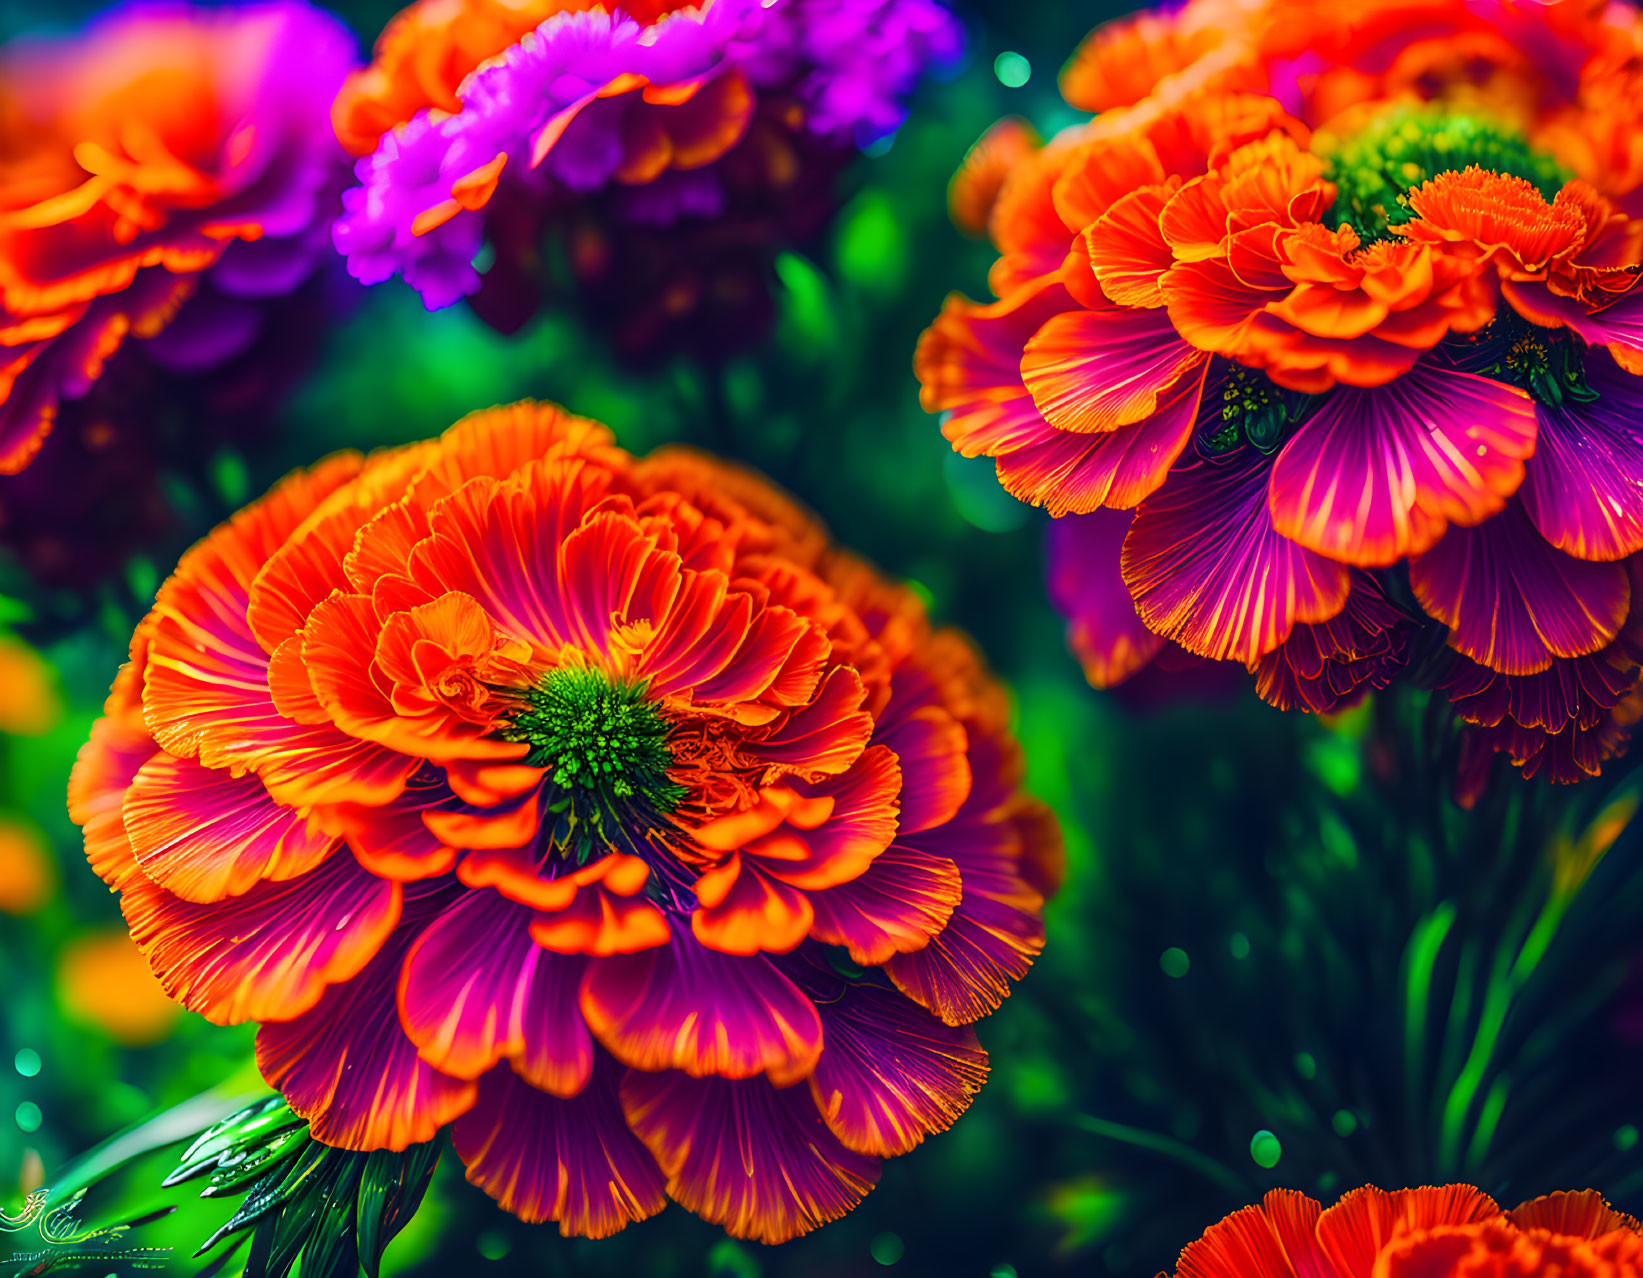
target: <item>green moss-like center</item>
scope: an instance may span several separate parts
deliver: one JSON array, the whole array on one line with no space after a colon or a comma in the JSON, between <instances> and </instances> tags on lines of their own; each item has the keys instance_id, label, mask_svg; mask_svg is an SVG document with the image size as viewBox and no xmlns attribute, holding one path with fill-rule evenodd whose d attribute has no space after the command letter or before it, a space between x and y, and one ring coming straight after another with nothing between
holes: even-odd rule
<instances>
[{"instance_id":1,"label":"green moss-like center","mask_svg":"<svg viewBox=\"0 0 1643 1278\"><path fill-rule=\"evenodd\" d=\"M1314 144L1329 161L1328 177L1339 189L1331 215L1335 225L1350 224L1365 242L1389 237L1389 229L1413 219L1406 195L1439 173L1462 170L1472 165L1529 181L1550 201L1571 175L1549 157L1533 150L1522 136L1493 122L1432 107L1395 109L1375 118L1363 129L1343 137L1319 137Z\"/></svg>"},{"instance_id":2,"label":"green moss-like center","mask_svg":"<svg viewBox=\"0 0 1643 1278\"><path fill-rule=\"evenodd\" d=\"M1476 334L1452 336L1444 347L1461 369L1525 389L1537 401L1557 408L1569 403L1588 403L1598 399L1598 392L1589 385L1584 372L1584 345L1563 330L1544 329L1527 322L1509 308L1503 308L1494 320Z\"/></svg>"},{"instance_id":3,"label":"green moss-like center","mask_svg":"<svg viewBox=\"0 0 1643 1278\"><path fill-rule=\"evenodd\" d=\"M1286 438L1290 429L1302 415L1313 398L1280 387L1259 370L1238 364L1230 364L1221 391L1221 404L1218 416L1210 418L1202 447L1213 456L1247 443L1265 454L1274 451Z\"/></svg>"},{"instance_id":4,"label":"green moss-like center","mask_svg":"<svg viewBox=\"0 0 1643 1278\"><path fill-rule=\"evenodd\" d=\"M643 804L658 813L673 810L684 794L667 776L674 759L668 743L669 727L647 695L644 684L616 681L600 670L587 667L565 667L552 671L524 694L525 706L514 713L502 737L531 746L525 762L551 770L553 783L569 794L584 817Z\"/></svg>"}]
</instances>

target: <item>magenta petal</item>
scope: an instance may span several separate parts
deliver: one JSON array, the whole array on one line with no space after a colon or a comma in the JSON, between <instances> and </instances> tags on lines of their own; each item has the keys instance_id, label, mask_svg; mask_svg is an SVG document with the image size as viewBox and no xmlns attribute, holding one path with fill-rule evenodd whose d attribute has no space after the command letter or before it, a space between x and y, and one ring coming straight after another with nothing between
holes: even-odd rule
<instances>
[{"instance_id":1,"label":"magenta petal","mask_svg":"<svg viewBox=\"0 0 1643 1278\"><path fill-rule=\"evenodd\" d=\"M377 952L401 916L401 887L369 874L344 852L294 880L258 882L240 896L209 904L191 904L137 874L126 886L120 902L132 934L169 994L185 1006L220 1024L288 1019L304 1013L320 1000L327 986L353 978Z\"/></svg>"},{"instance_id":2,"label":"magenta petal","mask_svg":"<svg viewBox=\"0 0 1643 1278\"><path fill-rule=\"evenodd\" d=\"M1608 348L1624 366L1636 367L1643 359L1643 292L1634 287L1613 304L1595 313L1588 313L1586 304L1579 299L1553 293L1543 281L1522 282L1507 281L1502 284L1503 295L1522 314L1536 324L1549 328L1567 327L1592 346Z\"/></svg>"},{"instance_id":3,"label":"magenta petal","mask_svg":"<svg viewBox=\"0 0 1643 1278\"><path fill-rule=\"evenodd\" d=\"M282 880L302 875L324 860L336 845L336 840L311 825L307 817L274 801L256 775L233 776L228 770L207 768L196 761L159 753L138 771L125 797L124 812L127 833L141 870L160 887L188 901L209 902L244 893L261 879Z\"/></svg>"},{"instance_id":4,"label":"magenta petal","mask_svg":"<svg viewBox=\"0 0 1643 1278\"><path fill-rule=\"evenodd\" d=\"M775 1088L766 1079L694 1079L676 1072L649 1074L631 1069L623 1081L620 1094L630 1125L653 1153L667 1177L667 1194L703 1219L722 1226L734 1236L779 1244L848 1213L878 1181L880 1160L847 1150L822 1121L808 1087Z\"/></svg>"},{"instance_id":5,"label":"magenta petal","mask_svg":"<svg viewBox=\"0 0 1643 1278\"><path fill-rule=\"evenodd\" d=\"M947 1025L897 991L853 983L836 998L820 1002L826 1044L809 1087L828 1127L849 1149L886 1158L910 1152L926 1135L947 1130L962 1114L986 1078L988 1060L972 1029Z\"/></svg>"},{"instance_id":6,"label":"magenta petal","mask_svg":"<svg viewBox=\"0 0 1643 1278\"><path fill-rule=\"evenodd\" d=\"M1590 403L1567 402L1560 408L1538 405L1539 440L1522 489L1523 505L1543 537L1556 547L1580 559L1608 561L1624 558L1643 549L1643 379L1621 370L1606 353L1594 350L1586 356L1586 374L1599 399Z\"/></svg>"},{"instance_id":7,"label":"magenta petal","mask_svg":"<svg viewBox=\"0 0 1643 1278\"><path fill-rule=\"evenodd\" d=\"M1131 509L1157 489L1190 440L1204 394L1207 363L1198 372L1188 372L1159 396L1155 410L1138 422L1096 435L1048 428L1041 438L998 457L996 465L1001 484L1015 497L1044 506L1053 517L1093 511L1103 506Z\"/></svg>"},{"instance_id":8,"label":"magenta petal","mask_svg":"<svg viewBox=\"0 0 1643 1278\"><path fill-rule=\"evenodd\" d=\"M969 794L972 780L967 757L967 735L964 728L947 711L933 704L915 710L886 727L883 716L873 742L888 747L895 755L901 778L897 827L901 833L912 833L944 823L956 813Z\"/></svg>"},{"instance_id":9,"label":"magenta petal","mask_svg":"<svg viewBox=\"0 0 1643 1278\"><path fill-rule=\"evenodd\" d=\"M256 1038L256 1060L263 1077L285 1096L294 1111L309 1121L312 1136L326 1144L353 1150L401 1149L427 1140L474 1105L476 1084L444 1074L423 1060L400 1025L395 994L405 953L418 928L403 924L359 975L348 982L330 987L312 1009L289 1021L264 1023Z\"/></svg>"},{"instance_id":10,"label":"magenta petal","mask_svg":"<svg viewBox=\"0 0 1643 1278\"><path fill-rule=\"evenodd\" d=\"M1518 502L1513 502L1505 511L1476 528L1453 527L1433 550L1411 562L1409 580L1425 611L1451 628L1450 646L1502 674L1524 675L1547 669L1555 658L1579 656L1599 650L1616 636L1627 615L1631 590L1623 564L1593 563L1573 558L1544 541Z\"/></svg>"},{"instance_id":11,"label":"magenta petal","mask_svg":"<svg viewBox=\"0 0 1643 1278\"><path fill-rule=\"evenodd\" d=\"M899 989L950 1024L968 1024L997 1009L1015 982L1024 977L1044 945L1043 896L1023 877L1021 832L1012 817L995 813L983 800L943 827L913 837L909 842L918 849L951 860L962 876L962 895L945 928L923 948L891 957L884 969ZM997 759L977 765L978 774L996 775Z\"/></svg>"},{"instance_id":12,"label":"magenta petal","mask_svg":"<svg viewBox=\"0 0 1643 1278\"><path fill-rule=\"evenodd\" d=\"M1121 682L1149 663L1166 642L1143 624L1120 570L1120 555L1133 518L1128 512L1100 511L1058 519L1048 529L1048 586L1051 603L1068 620L1068 642L1093 687L1108 688Z\"/></svg>"},{"instance_id":13,"label":"magenta petal","mask_svg":"<svg viewBox=\"0 0 1643 1278\"><path fill-rule=\"evenodd\" d=\"M423 1057L443 1072L459 1078L477 1078L506 1057L533 1087L564 1097L575 1096L586 1085L593 1066L593 1042L580 1013L579 991L586 960L543 950L529 936L535 911L485 889L469 892L443 912L422 932L407 954L398 993L401 1022Z\"/></svg>"},{"instance_id":14,"label":"magenta petal","mask_svg":"<svg viewBox=\"0 0 1643 1278\"><path fill-rule=\"evenodd\" d=\"M1270 461L1248 447L1231 456L1211 461L1201 459L1173 471L1163 487L1142 504L1126 537L1121 558L1123 577L1148 628L1200 656L1251 664L1283 642L1296 624L1323 622L1342 610L1348 595L1348 568L1282 537L1273 527L1267 499Z\"/></svg>"},{"instance_id":15,"label":"magenta petal","mask_svg":"<svg viewBox=\"0 0 1643 1278\"><path fill-rule=\"evenodd\" d=\"M1162 395L1207 357L1179 336L1164 309L1107 308L1069 311L1050 317L1025 345L1021 361L1021 379L1046 421L1060 430L1081 433L1102 433L1142 421L1156 413Z\"/></svg>"},{"instance_id":16,"label":"magenta petal","mask_svg":"<svg viewBox=\"0 0 1643 1278\"><path fill-rule=\"evenodd\" d=\"M1339 615L1323 623L1297 626L1285 643L1261 659L1254 669L1258 694L1270 704L1284 710L1300 708L1323 714L1334 713L1354 703L1368 692L1387 686L1406 660L1408 618L1391 605L1373 575L1355 569L1347 605Z\"/></svg>"},{"instance_id":17,"label":"magenta petal","mask_svg":"<svg viewBox=\"0 0 1643 1278\"><path fill-rule=\"evenodd\" d=\"M505 1067L484 1076L474 1108L457 1120L452 1134L455 1151L467 1168L467 1179L527 1223L557 1220L562 1235L603 1239L665 1207L664 1179L652 1156L628 1126L616 1091L620 1067L603 1054L585 1089L571 1100L541 1093Z\"/></svg>"},{"instance_id":18,"label":"magenta petal","mask_svg":"<svg viewBox=\"0 0 1643 1278\"><path fill-rule=\"evenodd\" d=\"M1385 566L1434 546L1450 522L1473 526L1501 509L1523 480L1523 460L1535 452L1535 407L1524 391L1489 379L1422 363L1388 385L1372 388L1338 387L1296 431L1273 465L1269 501L1275 531L1329 558L1361 566Z\"/></svg>"},{"instance_id":19,"label":"magenta petal","mask_svg":"<svg viewBox=\"0 0 1643 1278\"><path fill-rule=\"evenodd\" d=\"M812 1002L763 955L739 956L713 951L695 939L688 924L675 920L670 944L636 953L598 958L590 963L582 994L583 1014L596 1037L622 1062L642 1070L680 1069L690 1074L744 1078L763 1073L783 1084L808 1076L821 1049L821 1023Z\"/></svg>"},{"instance_id":20,"label":"magenta petal","mask_svg":"<svg viewBox=\"0 0 1643 1278\"><path fill-rule=\"evenodd\" d=\"M810 935L825 943L845 946L854 962L868 966L883 964L895 954L923 948L946 925L962 895L962 882L956 866L950 861L915 848L892 844L876 857L859 877L841 885L809 893L815 914Z\"/></svg>"}]
</instances>

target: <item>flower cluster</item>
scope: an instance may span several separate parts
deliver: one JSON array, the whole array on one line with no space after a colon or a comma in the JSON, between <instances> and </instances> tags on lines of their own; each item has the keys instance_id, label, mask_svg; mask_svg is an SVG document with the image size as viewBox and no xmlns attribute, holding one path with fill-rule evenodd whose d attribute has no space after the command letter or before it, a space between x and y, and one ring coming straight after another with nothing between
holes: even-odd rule
<instances>
[{"instance_id":1,"label":"flower cluster","mask_svg":"<svg viewBox=\"0 0 1643 1278\"><path fill-rule=\"evenodd\" d=\"M497 0L419 0L386 28L371 66L353 76L336 102L334 121L343 144L362 158L334 237L355 276L370 284L401 274L434 309L482 288L476 256L487 242L496 255L484 281L487 291L513 290L540 265L542 233L596 204L599 222L643 239L705 223L756 225L761 240L795 239L828 210L832 193L812 190L812 172L829 179L840 158L896 129L907 97L927 66L955 58L961 37L954 19L933 0L713 0L696 7L652 3L618 9L548 0L504 4ZM573 239L567 253L579 279L607 275L609 248L594 263ZM670 298L674 313L691 313L711 300L712 280ZM631 269L645 270L642 252Z\"/></svg>"},{"instance_id":2,"label":"flower cluster","mask_svg":"<svg viewBox=\"0 0 1643 1278\"><path fill-rule=\"evenodd\" d=\"M1025 795L1003 694L964 637L930 628L917 598L831 546L814 520L757 477L682 449L631 458L596 424L530 403L471 415L437 440L368 456L340 454L289 478L189 551L158 595L73 776L70 799L94 869L120 896L131 932L172 997L218 1023L259 1021L258 1065L322 1142L351 1149L404 1149L450 1125L469 1178L525 1220L556 1219L563 1233L603 1237L675 1200L737 1235L778 1242L843 1214L872 1187L881 1163L954 1122L986 1075L986 1058L970 1025L999 1005L1042 947L1041 907L1058 876L1059 831L1046 809Z\"/></svg>"},{"instance_id":3,"label":"flower cluster","mask_svg":"<svg viewBox=\"0 0 1643 1278\"><path fill-rule=\"evenodd\" d=\"M0 184L0 472L16 473L35 456L64 402L84 396L128 337L141 338L145 355L166 369L194 372L245 352L258 334L266 300L291 294L323 259L342 158L325 122L327 111L353 60L353 39L341 22L298 0L269 0L224 11L161 3L122 7L73 39L19 39L0 52L0 138L8 160Z\"/></svg>"},{"instance_id":4,"label":"flower cluster","mask_svg":"<svg viewBox=\"0 0 1643 1278\"><path fill-rule=\"evenodd\" d=\"M1643 1271L1643 1224L1611 1208L1596 1191L1560 1192L1533 1199L1504 1214L1490 1197L1466 1184L1385 1192L1371 1186L1350 1192L1325 1211L1318 1202L1292 1190L1273 1190L1260 1203L1224 1218L1181 1252L1174 1278L1513 1278L1554 1273L1569 1278L1632 1278Z\"/></svg>"},{"instance_id":5,"label":"flower cluster","mask_svg":"<svg viewBox=\"0 0 1643 1278\"><path fill-rule=\"evenodd\" d=\"M1110 686L1172 649L1249 668L1263 697L1280 706L1332 711L1410 665L1449 696L1468 728L1475 773L1499 751L1525 770L1569 781L1595 772L1624 743L1638 659L1633 583L1643 542L1643 236L1643 19L1634 9L1569 0L1385 0L1350 6L1196 0L1171 15L1143 14L1095 32L1062 76L1067 99L1101 115L1041 145L1013 121L979 144L954 182L953 208L962 221L985 226L998 251L991 304L952 297L917 351L924 401L960 453L993 457L1006 489L1064 519L1052 538L1054 592L1092 682ZM1448 648L1418 638L1446 627Z\"/></svg>"}]
</instances>

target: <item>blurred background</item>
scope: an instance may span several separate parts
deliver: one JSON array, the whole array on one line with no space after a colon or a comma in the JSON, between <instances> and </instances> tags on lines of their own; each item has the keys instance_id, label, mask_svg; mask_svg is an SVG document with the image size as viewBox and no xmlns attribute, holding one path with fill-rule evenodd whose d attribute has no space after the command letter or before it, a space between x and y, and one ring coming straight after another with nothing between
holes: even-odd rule
<instances>
[{"instance_id":1,"label":"blurred background","mask_svg":"<svg viewBox=\"0 0 1643 1278\"><path fill-rule=\"evenodd\" d=\"M767 344L722 363L683 359L632 368L565 315L549 315L504 338L460 306L430 315L401 283L348 293L345 321L322 342L269 430L155 464L163 504L140 545L76 577L71 541L12 537L0 578L0 1208L13 1207L74 1153L211 1087L256 1091L249 1029L219 1029L170 1005L146 972L64 812L64 784L136 621L183 548L287 470L341 447L365 448L433 436L468 410L533 395L607 421L633 452L687 439L762 468L812 506L845 544L917 584L937 619L973 632L1014 695L1033 788L1061 814L1070 851L1067 887L1049 908L1049 950L1013 999L979 1029L993 1061L991 1082L956 1129L887 1164L880 1187L845 1220L779 1249L736 1243L676 1208L607 1242L570 1241L502 1214L446 1159L422 1212L388 1250L385 1271L686 1276L1155 1274L1212 1221L1279 1185L1329 1199L1355 1184L1470 1179L1509 1204L1541 1191L1595 1185L1633 1213L1643 1209L1643 976L1637 840L1621 830L1632 796L1622 775L1574 802L1520 785L1464 820L1447 802L1442 741L1392 749L1420 719L1418 696L1361 709L1327 724L1266 709L1238 683L1165 702L1141 685L1118 697L1089 691L1042 593L1042 518L998 490L989 461L957 458L917 403L912 347L950 289L981 297L992 253L948 225L945 184L971 142L1001 114L1024 114L1046 135L1076 119L1055 92L1055 73L1085 32L1122 8L987 0L964 9L971 49L958 75L922 90L905 128L849 170L843 210L814 239L775 262L778 320ZM0 34L73 26L97 7L79 0L4 0ZM144 1243L189 1253L213 1227L188 1210L144 1227ZM368 46L393 4L335 4ZM63 466L53 500L80 503L82 474ZM113 515L101 495L75 508L81 528Z\"/></svg>"}]
</instances>

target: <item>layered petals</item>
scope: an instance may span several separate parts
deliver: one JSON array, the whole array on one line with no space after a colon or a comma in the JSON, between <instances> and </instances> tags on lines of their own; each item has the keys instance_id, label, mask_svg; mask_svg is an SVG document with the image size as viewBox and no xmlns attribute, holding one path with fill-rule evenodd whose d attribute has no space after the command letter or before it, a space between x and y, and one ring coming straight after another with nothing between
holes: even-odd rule
<instances>
[{"instance_id":1,"label":"layered petals","mask_svg":"<svg viewBox=\"0 0 1643 1278\"><path fill-rule=\"evenodd\" d=\"M961 636L932 630L916 595L841 551L798 505L751 474L675 450L640 463L614 447L605 429L538 404L476 414L439 440L297 473L190 551L159 592L76 769L70 801L95 870L117 891L133 937L170 996L218 1022L258 1021L257 1066L321 1142L353 1150L403 1149L451 1130L469 1179L524 1221L555 1220L564 1234L601 1238L659 1211L668 1195L741 1237L783 1240L843 1214L868 1191L888 1157L955 1122L986 1075L986 1058L968 1025L1000 1004L1043 946L1043 898L1058 882L1059 833L1047 810L1026 797L1003 692ZM829 945L862 965L847 983L817 957Z\"/></svg>"}]
</instances>

